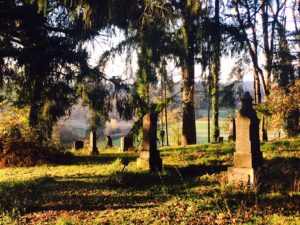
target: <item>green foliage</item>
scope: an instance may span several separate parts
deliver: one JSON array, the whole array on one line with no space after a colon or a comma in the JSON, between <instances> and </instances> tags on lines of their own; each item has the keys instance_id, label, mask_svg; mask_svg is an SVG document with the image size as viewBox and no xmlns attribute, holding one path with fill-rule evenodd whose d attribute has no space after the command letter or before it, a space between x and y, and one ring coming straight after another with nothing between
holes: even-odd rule
<instances>
[{"instance_id":1,"label":"green foliage","mask_svg":"<svg viewBox=\"0 0 300 225\"><path fill-rule=\"evenodd\" d=\"M268 102L268 107L272 115L272 126L278 129L282 127L287 130L288 136L296 136L299 132L300 128L299 127L299 123L300 93L299 95L300 82L298 79L295 83L285 88L280 87L276 87L272 88L270 94ZM294 112L295 116L292 116Z\"/></svg>"},{"instance_id":2,"label":"green foliage","mask_svg":"<svg viewBox=\"0 0 300 225\"><path fill-rule=\"evenodd\" d=\"M6 98L10 100L20 108L29 107L29 125L34 128L39 128L43 135L48 138L51 136L53 124L61 117L67 115L70 108L77 101L75 81L84 75L87 65L86 61L87 57L86 51L77 44L86 38L85 32L78 33L78 29L82 26L79 21L71 21L68 15L68 9L59 1L46 1L22 1L18 3L7 4L5 10L1 10L1 16L6 20L0 20L6 35L1 38L1 59L5 59L1 68L1 76L4 80L3 86ZM38 13L42 11L45 13Z\"/></svg>"},{"instance_id":3,"label":"green foliage","mask_svg":"<svg viewBox=\"0 0 300 225\"><path fill-rule=\"evenodd\" d=\"M151 50L144 44L142 44L141 50L139 54L138 55L138 64L139 68L137 72L137 79L136 84L137 88L137 92L144 101L148 103L148 106L150 103L150 98L149 91L150 85L155 83L156 82L157 82L155 70L153 63L151 59Z\"/></svg>"},{"instance_id":4,"label":"green foliage","mask_svg":"<svg viewBox=\"0 0 300 225\"><path fill-rule=\"evenodd\" d=\"M73 225L73 223L70 218L60 217L58 217L55 222L54 224L57 225Z\"/></svg>"},{"instance_id":5,"label":"green foliage","mask_svg":"<svg viewBox=\"0 0 300 225\"><path fill-rule=\"evenodd\" d=\"M16 225L25 224L26 222L26 220L22 218L18 210L14 208L14 209L9 212L2 212L2 214L0 216L0 225Z\"/></svg>"},{"instance_id":6,"label":"green foliage","mask_svg":"<svg viewBox=\"0 0 300 225\"><path fill-rule=\"evenodd\" d=\"M13 143L25 141L24 142L34 142L38 144L43 142L44 138L39 129L31 129L28 124L28 116L29 112L28 108L22 109L21 110L8 104L3 102L0 108L1 113L0 116L0 140L2 147L2 151L7 151Z\"/></svg>"},{"instance_id":7,"label":"green foliage","mask_svg":"<svg viewBox=\"0 0 300 225\"><path fill-rule=\"evenodd\" d=\"M284 23L280 23L278 20L276 23L278 30L279 41L278 45L278 51L275 57L274 76L274 77L278 83L279 86L285 89L287 89L289 84L293 83L295 79L295 77L294 73L295 73L292 63L294 58L290 50L286 35L287 32Z\"/></svg>"},{"instance_id":8,"label":"green foliage","mask_svg":"<svg viewBox=\"0 0 300 225\"><path fill-rule=\"evenodd\" d=\"M59 161L64 157L63 153L64 149L60 146L45 138L43 128L39 127L35 128L30 127L28 123L29 108L22 109L12 106L3 102L0 108L0 167L13 166L33 166L49 162Z\"/></svg>"},{"instance_id":9,"label":"green foliage","mask_svg":"<svg viewBox=\"0 0 300 225\"><path fill-rule=\"evenodd\" d=\"M90 117L88 121L89 127L89 131L96 131L99 136L103 136L104 135L105 121L106 121L105 119L100 113L92 112L91 119Z\"/></svg>"}]
</instances>

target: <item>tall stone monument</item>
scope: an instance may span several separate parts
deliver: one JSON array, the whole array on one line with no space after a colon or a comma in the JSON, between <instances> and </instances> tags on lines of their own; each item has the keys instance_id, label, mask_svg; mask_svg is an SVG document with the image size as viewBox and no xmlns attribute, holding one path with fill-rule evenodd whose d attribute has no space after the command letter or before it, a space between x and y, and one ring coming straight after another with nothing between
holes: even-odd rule
<instances>
[{"instance_id":1,"label":"tall stone monument","mask_svg":"<svg viewBox=\"0 0 300 225\"><path fill-rule=\"evenodd\" d=\"M111 136L106 136L106 147L109 148L113 147L112 139Z\"/></svg>"},{"instance_id":2,"label":"tall stone monument","mask_svg":"<svg viewBox=\"0 0 300 225\"><path fill-rule=\"evenodd\" d=\"M220 136L217 138L217 143L223 143L224 141L224 137Z\"/></svg>"},{"instance_id":3,"label":"tall stone monument","mask_svg":"<svg viewBox=\"0 0 300 225\"><path fill-rule=\"evenodd\" d=\"M157 127L158 113L147 113L143 118L143 149L140 155L140 158L137 159L137 164L140 166L149 168L152 171L158 170L161 171L162 169L162 159L160 158L160 154L158 150L157 149Z\"/></svg>"},{"instance_id":4,"label":"tall stone monument","mask_svg":"<svg viewBox=\"0 0 300 225\"><path fill-rule=\"evenodd\" d=\"M229 130L228 141L235 141L236 139L236 126L235 119L233 118L231 118L229 125Z\"/></svg>"},{"instance_id":5,"label":"tall stone monument","mask_svg":"<svg viewBox=\"0 0 300 225\"><path fill-rule=\"evenodd\" d=\"M228 169L228 181L231 182L243 183L252 184L257 181L258 172L263 160L261 150L260 152L259 129L259 120L254 109L252 107L252 102L253 100L249 92L245 92L241 99L242 103L242 107L237 114L236 119L236 150L234 154L234 166Z\"/></svg>"},{"instance_id":6,"label":"tall stone monument","mask_svg":"<svg viewBox=\"0 0 300 225\"><path fill-rule=\"evenodd\" d=\"M120 151L122 152L127 151L133 148L133 137L131 136L123 136L125 137L121 137L120 142Z\"/></svg>"},{"instance_id":7,"label":"tall stone monument","mask_svg":"<svg viewBox=\"0 0 300 225\"><path fill-rule=\"evenodd\" d=\"M91 131L90 134L90 145L91 155L98 155L99 153L97 146L97 136L96 131Z\"/></svg>"},{"instance_id":8,"label":"tall stone monument","mask_svg":"<svg viewBox=\"0 0 300 225\"><path fill-rule=\"evenodd\" d=\"M78 140L76 142L75 140L74 146L75 150L83 149L84 147L84 141Z\"/></svg>"}]
</instances>

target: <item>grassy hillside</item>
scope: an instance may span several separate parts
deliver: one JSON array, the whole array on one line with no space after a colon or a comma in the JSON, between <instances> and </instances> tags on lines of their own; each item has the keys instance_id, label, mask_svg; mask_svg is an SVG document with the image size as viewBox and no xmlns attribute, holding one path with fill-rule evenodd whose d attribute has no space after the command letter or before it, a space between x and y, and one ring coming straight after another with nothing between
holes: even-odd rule
<instances>
[{"instance_id":1,"label":"grassy hillside","mask_svg":"<svg viewBox=\"0 0 300 225\"><path fill-rule=\"evenodd\" d=\"M9 168L0 170L0 208L2 213L0 217L0 224L300 224L300 139L267 143L262 146L265 163L263 171L264 182L257 185L253 188L242 186L232 187L226 181L228 166L232 165L233 144L213 145L197 145L184 147L164 148L160 149L165 169L162 173L151 173L136 167L137 153L117 153L115 149L108 149L99 156L93 157L81 155L73 158L68 165L49 165L27 168ZM130 160L130 164L123 171L123 160Z\"/></svg>"}]
</instances>

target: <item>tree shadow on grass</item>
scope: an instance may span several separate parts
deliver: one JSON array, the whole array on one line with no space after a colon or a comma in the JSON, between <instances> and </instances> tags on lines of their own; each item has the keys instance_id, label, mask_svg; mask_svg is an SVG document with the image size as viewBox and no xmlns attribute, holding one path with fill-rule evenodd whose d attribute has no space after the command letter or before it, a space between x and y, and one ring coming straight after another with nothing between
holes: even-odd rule
<instances>
[{"instance_id":1,"label":"tree shadow on grass","mask_svg":"<svg viewBox=\"0 0 300 225\"><path fill-rule=\"evenodd\" d=\"M18 202L23 201L22 196L26 193L31 193L26 195L26 201L22 207L26 208L26 213L54 210L58 211L63 210L70 210L93 211L109 209L151 208L160 205L174 196L178 196L185 197L186 193L185 185L191 188L201 185L211 185L211 182L206 182L187 180L185 184L179 177L172 174L161 175L147 172L118 172L105 176L93 176L81 178L83 177L64 177L63 179L45 178L40 182L32 181L27 183L26 188L11 189L9 199L13 202L16 197ZM15 190L19 193L14 197ZM19 207L11 205L10 208ZM7 196L3 196L5 199Z\"/></svg>"},{"instance_id":2,"label":"tree shadow on grass","mask_svg":"<svg viewBox=\"0 0 300 225\"><path fill-rule=\"evenodd\" d=\"M300 188L298 187L299 190L292 190L298 188L294 185L300 182L300 158L294 157L277 157L270 160L265 160L261 179L262 187L262 192L269 192L269 191L285 193L293 191L297 191L300 192Z\"/></svg>"},{"instance_id":3,"label":"tree shadow on grass","mask_svg":"<svg viewBox=\"0 0 300 225\"><path fill-rule=\"evenodd\" d=\"M70 157L67 161L65 161L62 163L59 164L64 165L90 165L105 164L109 164L113 162L119 158L125 159L130 161L134 161L139 156L132 154L134 155L127 155L129 154L124 155L120 154L101 154L97 156L74 156Z\"/></svg>"},{"instance_id":4,"label":"tree shadow on grass","mask_svg":"<svg viewBox=\"0 0 300 225\"><path fill-rule=\"evenodd\" d=\"M300 196L298 195L294 195L290 196L286 195L279 195L281 196L273 197L269 198L271 197L261 199L260 204L261 207L264 208L270 207L275 211L279 213L280 212L281 212L287 215L290 214L295 214L300 212Z\"/></svg>"},{"instance_id":5,"label":"tree shadow on grass","mask_svg":"<svg viewBox=\"0 0 300 225\"><path fill-rule=\"evenodd\" d=\"M42 191L36 199L35 203L29 206L27 212L32 212L54 210L60 211L61 210L77 210L90 211L112 209L148 208L154 207L167 200L164 196L157 197L155 193L145 192L146 188L137 190L133 190L126 186L125 181L116 180L110 176L99 176L97 177L93 177L93 181L63 180L55 180L50 183L39 186ZM158 189L156 193L160 193Z\"/></svg>"},{"instance_id":6,"label":"tree shadow on grass","mask_svg":"<svg viewBox=\"0 0 300 225\"><path fill-rule=\"evenodd\" d=\"M257 174L259 180L254 189L248 186L240 187L240 189L234 189L234 191L225 193L228 204L237 207L243 202L252 208L255 204L261 210L268 210L272 213L276 213L290 215L294 215L300 211L300 194L299 196L300 189L299 185L300 179L299 175L300 171L300 158L294 157L277 157L270 160L265 160L263 168Z\"/></svg>"},{"instance_id":7,"label":"tree shadow on grass","mask_svg":"<svg viewBox=\"0 0 300 225\"><path fill-rule=\"evenodd\" d=\"M75 210L90 211L112 209L122 209L154 207L162 203L163 199L160 199L160 202L154 201L154 199L150 196L133 195L129 194L125 195L124 193L119 195L114 194L110 195L105 194L97 189L93 189L95 190L90 190L85 193L82 191L75 192L75 191L68 193L60 191L57 191L42 197L38 204L32 205L33 206L27 210L31 212L44 211L54 210L58 211L63 210ZM74 182L69 182L68 186L69 185L78 185ZM64 183L60 185L66 185L65 181Z\"/></svg>"},{"instance_id":8,"label":"tree shadow on grass","mask_svg":"<svg viewBox=\"0 0 300 225\"><path fill-rule=\"evenodd\" d=\"M164 166L164 169L169 172L173 174L178 174L178 171L182 177L185 178L191 178L204 175L207 174L212 175L210 174L219 173L225 171L227 171L228 167L227 165L218 165L217 163L214 165L190 165L186 167L177 167L174 165L172 165Z\"/></svg>"},{"instance_id":9,"label":"tree shadow on grass","mask_svg":"<svg viewBox=\"0 0 300 225\"><path fill-rule=\"evenodd\" d=\"M266 151L271 151L276 152L274 151L282 150L285 152L295 152L299 151L300 143L299 141L293 141L293 142L289 140L276 140L278 141L268 142L267 142L262 145L262 149Z\"/></svg>"},{"instance_id":10,"label":"tree shadow on grass","mask_svg":"<svg viewBox=\"0 0 300 225\"><path fill-rule=\"evenodd\" d=\"M59 180L52 178L45 177L34 180L12 184L12 183L1 184L0 188L1 192L1 196L0 207L3 211L17 209L24 213L37 212L53 210L59 211L62 210L75 210L90 211L110 209L148 208L157 206L167 199L163 197L153 197L153 195L146 192L132 191L133 190L128 191L125 187L122 188L118 185L112 183L108 176L99 176L95 177L90 177L92 180L88 178L84 181L71 178L68 180Z\"/></svg>"},{"instance_id":11,"label":"tree shadow on grass","mask_svg":"<svg viewBox=\"0 0 300 225\"><path fill-rule=\"evenodd\" d=\"M266 166L271 168L272 167L276 169L277 168L281 167L285 167L287 166L294 169L300 169L300 156L298 157L276 157L270 160L264 160L264 163Z\"/></svg>"},{"instance_id":12,"label":"tree shadow on grass","mask_svg":"<svg viewBox=\"0 0 300 225\"><path fill-rule=\"evenodd\" d=\"M147 171L133 171L115 172L109 175L101 176L66 176L62 178L45 177L26 182L22 187L8 185L10 191L6 192L4 188L2 193L11 193L7 196L3 195L3 200L7 199L12 202L24 202L22 207L26 208L26 212L36 212L52 210L78 210L89 211L109 209L149 208L159 205L175 196L185 197L189 194L187 189L201 186L207 186L214 185L214 182L191 179L198 175L216 173L225 170L227 167L215 165L213 166L200 165L196 166L191 166L177 169L183 176L179 176L178 172L172 167L166 169L166 173L151 173ZM3 206L11 208L19 207L18 203L17 205ZM100 163L97 156L94 163ZM117 159L110 156L110 159ZM105 161L100 161L107 163L107 158ZM131 156L130 159L135 159Z\"/></svg>"}]
</instances>

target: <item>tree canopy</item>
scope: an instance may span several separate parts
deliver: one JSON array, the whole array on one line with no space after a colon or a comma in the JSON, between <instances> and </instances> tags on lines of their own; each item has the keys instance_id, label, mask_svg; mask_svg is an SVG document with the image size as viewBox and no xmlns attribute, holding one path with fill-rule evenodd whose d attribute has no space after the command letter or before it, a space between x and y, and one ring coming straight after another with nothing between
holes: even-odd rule
<instances>
[{"instance_id":1,"label":"tree canopy","mask_svg":"<svg viewBox=\"0 0 300 225\"><path fill-rule=\"evenodd\" d=\"M214 142L219 138L218 112L220 103L234 94L220 90L221 57L230 54L237 62L252 63L254 97L257 104L261 104L263 95L266 102L272 90L272 85L276 83L289 94L289 88L299 77L299 53L290 50L299 47L299 25L296 1L247 1L239 0L229 1L224 4L220 2L189 0L184 1L118 0L109 1L75 0L70 1L52 0L14 0L16 1L1 1L0 22L0 73L1 99L8 99L11 105L21 108L28 108L28 120L31 127L40 129L45 138L50 138L53 126L60 118L68 114L72 106L80 101L94 112L94 125L109 119L109 114L115 107L121 118L129 119L138 114L142 115L149 111L153 102L150 91L151 87L157 87L159 83L159 75L163 65L166 66L172 60L181 71L182 83L182 144L196 144L195 107L194 95L195 91L195 65L200 63L203 77L207 77L212 103L214 126ZM105 32L109 35L117 29L124 31L125 39L118 46L103 53L98 66L93 68L88 62L89 56L84 44ZM129 55L136 52L137 56L137 70L134 76L134 83L127 83L120 77L105 75L103 69L110 57L125 51ZM295 110L285 119L299 122L299 111ZM237 63L239 77L244 69L241 63ZM294 27L287 27L287 20L292 20ZM289 6L293 15L285 13ZM299 123L295 124L294 130L299 130ZM164 106L172 101L163 101ZM263 66L259 61L264 58ZM219 103L219 96L224 94ZM163 110L162 106L157 110Z\"/></svg>"}]
</instances>

